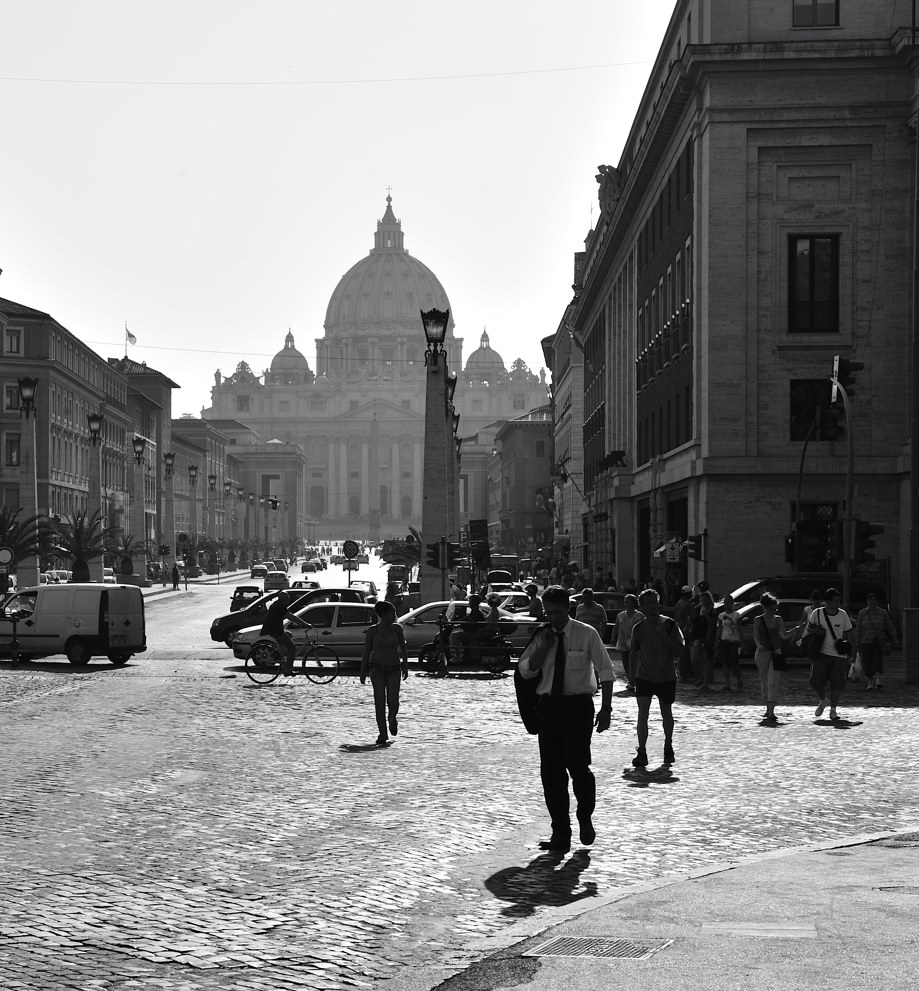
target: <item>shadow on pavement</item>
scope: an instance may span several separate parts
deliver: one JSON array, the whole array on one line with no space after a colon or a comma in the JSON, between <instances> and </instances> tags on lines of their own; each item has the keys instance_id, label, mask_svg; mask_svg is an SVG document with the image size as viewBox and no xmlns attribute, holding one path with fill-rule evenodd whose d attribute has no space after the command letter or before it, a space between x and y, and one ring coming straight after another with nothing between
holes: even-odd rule
<instances>
[{"instance_id":1,"label":"shadow on pavement","mask_svg":"<svg viewBox=\"0 0 919 991\"><path fill-rule=\"evenodd\" d=\"M581 886L580 876L590 863L590 853L586 850L578 850L563 864L564 855L557 853L540 854L524 867L515 866L502 869L488 877L483 884L495 898L508 903L500 910L503 916L518 918L530 916L541 906L563 906L598 895L595 882L586 882Z\"/></svg>"},{"instance_id":2,"label":"shadow on pavement","mask_svg":"<svg viewBox=\"0 0 919 991\"><path fill-rule=\"evenodd\" d=\"M341 744L339 749L347 753L361 753L381 751L387 749L390 743L382 744L371 743L369 744Z\"/></svg>"}]
</instances>

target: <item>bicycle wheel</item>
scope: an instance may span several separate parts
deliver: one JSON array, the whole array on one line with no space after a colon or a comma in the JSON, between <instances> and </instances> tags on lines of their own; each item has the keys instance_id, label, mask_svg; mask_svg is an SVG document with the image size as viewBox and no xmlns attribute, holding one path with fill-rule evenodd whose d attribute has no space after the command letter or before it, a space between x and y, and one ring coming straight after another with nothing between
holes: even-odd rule
<instances>
[{"instance_id":1,"label":"bicycle wheel","mask_svg":"<svg viewBox=\"0 0 919 991\"><path fill-rule=\"evenodd\" d=\"M312 645L305 654L302 663L302 671L310 681L319 684L328 684L337 677L340 667L340 660L335 651L325 645Z\"/></svg>"},{"instance_id":2,"label":"bicycle wheel","mask_svg":"<svg viewBox=\"0 0 919 991\"><path fill-rule=\"evenodd\" d=\"M282 669L280 651L275 643L267 641L256 641L246 658L245 669L247 676L254 682L261 684L269 684L278 678Z\"/></svg>"}]
</instances>

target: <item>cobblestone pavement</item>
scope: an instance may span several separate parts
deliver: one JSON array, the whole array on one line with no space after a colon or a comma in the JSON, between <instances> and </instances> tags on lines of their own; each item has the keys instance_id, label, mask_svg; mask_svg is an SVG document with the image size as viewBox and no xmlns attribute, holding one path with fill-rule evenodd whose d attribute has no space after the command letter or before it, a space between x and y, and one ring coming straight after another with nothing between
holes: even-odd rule
<instances>
[{"instance_id":1,"label":"cobblestone pavement","mask_svg":"<svg viewBox=\"0 0 919 991\"><path fill-rule=\"evenodd\" d=\"M0 852L0 987L7 989L151 989L189 991L399 986L400 977L425 966L443 979L475 958L471 944L519 918L640 881L774 850L917 824L919 807L911 775L919 694L892 670L882 693L849 692L840 725L815 720L802 669L790 673L778 728L760 727L757 691L679 695L674 773L639 779L625 773L634 749L634 700L616 697L612 730L595 738L594 761L598 779L597 844L563 858L539 855L535 842L547 834L534 744L517 721L511 679L453 678L443 681L412 676L405 686L397 743L377 750L370 691L351 676L321 687L299 679L263 688L251 685L224 648L211 647L190 625L207 601L204 592L179 605L148 604L151 644L159 628L164 646L117 670L101 664L77 671L58 661L17 668L0 664L0 818L4 839ZM661 750L660 723L652 720L651 755Z\"/></svg>"}]
</instances>

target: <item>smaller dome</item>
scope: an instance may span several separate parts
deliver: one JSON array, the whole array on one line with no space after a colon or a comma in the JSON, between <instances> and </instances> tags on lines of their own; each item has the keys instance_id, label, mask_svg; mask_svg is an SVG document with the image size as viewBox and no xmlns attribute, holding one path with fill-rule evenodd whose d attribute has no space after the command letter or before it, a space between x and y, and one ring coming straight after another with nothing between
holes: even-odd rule
<instances>
[{"instance_id":1,"label":"smaller dome","mask_svg":"<svg viewBox=\"0 0 919 991\"><path fill-rule=\"evenodd\" d=\"M499 353L491 348L487 333L484 329L480 341L480 346L469 355L464 368L465 373L476 377L489 379L497 376L505 371L503 360Z\"/></svg>"},{"instance_id":2,"label":"smaller dome","mask_svg":"<svg viewBox=\"0 0 919 991\"><path fill-rule=\"evenodd\" d=\"M309 367L306 358L294 345L294 338L290 330L286 336L284 348L276 354L271 363L270 370L272 374L291 372L309 372Z\"/></svg>"}]
</instances>

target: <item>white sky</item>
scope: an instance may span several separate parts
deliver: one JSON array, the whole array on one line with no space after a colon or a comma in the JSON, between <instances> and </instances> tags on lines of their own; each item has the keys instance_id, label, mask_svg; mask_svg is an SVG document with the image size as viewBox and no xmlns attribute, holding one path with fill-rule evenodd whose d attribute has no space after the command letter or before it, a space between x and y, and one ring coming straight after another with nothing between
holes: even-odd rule
<instances>
[{"instance_id":1,"label":"white sky","mask_svg":"<svg viewBox=\"0 0 919 991\"><path fill-rule=\"evenodd\" d=\"M485 328L506 364L521 356L535 372L543 364L539 339L555 331L571 292L573 259L597 214L596 165L617 164L675 0L264 0L0 0L0 269L0 296L46 311L105 357L124 354L124 321L138 340L128 354L171 376L182 388L174 394L174 416L208 406L216 368L229 375L243 358L259 374L282 345L289 326L312 368L329 298L341 276L368 251L391 184L394 213L402 220L407 250L434 271L447 291L467 357Z\"/></svg>"}]
</instances>

